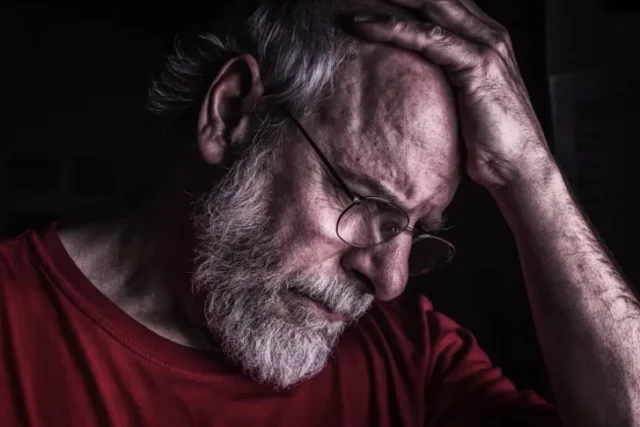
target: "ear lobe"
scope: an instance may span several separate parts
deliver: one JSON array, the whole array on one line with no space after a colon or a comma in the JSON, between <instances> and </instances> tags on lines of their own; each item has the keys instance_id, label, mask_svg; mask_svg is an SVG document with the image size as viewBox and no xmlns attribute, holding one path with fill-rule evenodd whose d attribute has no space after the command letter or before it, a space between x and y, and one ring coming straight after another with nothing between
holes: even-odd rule
<instances>
[{"instance_id":1,"label":"ear lobe","mask_svg":"<svg viewBox=\"0 0 640 427\"><path fill-rule=\"evenodd\" d=\"M230 60L221 68L211 84L203 102L198 118L198 147L203 160L210 164L220 164L224 159L231 145L247 137L252 112L258 100L264 91L260 77L258 64L251 55L241 55Z\"/></svg>"}]
</instances>

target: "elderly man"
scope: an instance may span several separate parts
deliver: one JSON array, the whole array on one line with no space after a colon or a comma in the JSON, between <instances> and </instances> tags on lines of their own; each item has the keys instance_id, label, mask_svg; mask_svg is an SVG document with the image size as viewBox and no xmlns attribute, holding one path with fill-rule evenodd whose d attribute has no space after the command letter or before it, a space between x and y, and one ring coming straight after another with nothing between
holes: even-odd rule
<instances>
[{"instance_id":1,"label":"elderly man","mask_svg":"<svg viewBox=\"0 0 640 427\"><path fill-rule=\"evenodd\" d=\"M152 107L176 123L170 185L128 216L78 228L33 230L0 246L1 333L0 416L3 426L242 426L246 425L389 426L640 426L640 310L638 301L583 217L549 151L531 107L505 30L469 0L402 0L384 1L272 0L228 14L192 42L183 43L151 90ZM558 400L558 410L530 392L518 390L494 368L469 333L432 308L427 299L403 294L409 276L425 273L452 259L453 247L438 236L443 213L453 197L461 172L488 189L504 214L516 239L539 338Z\"/></svg>"}]
</instances>

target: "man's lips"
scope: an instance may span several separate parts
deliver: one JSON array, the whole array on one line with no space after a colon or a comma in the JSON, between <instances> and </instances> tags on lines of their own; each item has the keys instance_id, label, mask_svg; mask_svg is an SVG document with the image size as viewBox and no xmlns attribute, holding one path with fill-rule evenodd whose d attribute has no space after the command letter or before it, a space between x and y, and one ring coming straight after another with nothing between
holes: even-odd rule
<instances>
[{"instance_id":1,"label":"man's lips","mask_svg":"<svg viewBox=\"0 0 640 427\"><path fill-rule=\"evenodd\" d=\"M294 289L293 292L304 299L306 304L315 312L319 315L328 319L332 321L344 321L344 318L342 314L333 311L326 307L325 305L318 301L305 294L300 292L296 289Z\"/></svg>"}]
</instances>

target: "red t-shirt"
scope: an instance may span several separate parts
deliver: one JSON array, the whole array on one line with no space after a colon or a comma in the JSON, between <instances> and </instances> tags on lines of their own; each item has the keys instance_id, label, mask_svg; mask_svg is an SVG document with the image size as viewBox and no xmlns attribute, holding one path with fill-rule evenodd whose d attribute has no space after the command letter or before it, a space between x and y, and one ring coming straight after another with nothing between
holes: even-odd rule
<instances>
[{"instance_id":1,"label":"red t-shirt","mask_svg":"<svg viewBox=\"0 0 640 427\"><path fill-rule=\"evenodd\" d=\"M0 425L4 427L175 426L405 426L489 426L560 425L556 410L531 392L520 392L491 364L470 333L434 310L427 298L402 298L390 303L376 303L369 313L345 332L327 366L319 374L291 390L277 392L246 377L239 368L231 364L221 353L208 353L187 348L160 337L132 319L95 288L70 259L53 226L41 232L29 232L0 244Z\"/></svg>"}]
</instances>

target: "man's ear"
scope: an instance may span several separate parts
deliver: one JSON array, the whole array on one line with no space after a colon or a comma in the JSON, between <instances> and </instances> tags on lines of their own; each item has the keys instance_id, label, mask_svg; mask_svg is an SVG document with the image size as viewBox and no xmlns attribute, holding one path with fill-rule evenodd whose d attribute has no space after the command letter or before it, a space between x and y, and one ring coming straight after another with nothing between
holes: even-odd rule
<instances>
[{"instance_id":1,"label":"man's ear","mask_svg":"<svg viewBox=\"0 0 640 427\"><path fill-rule=\"evenodd\" d=\"M210 164L218 164L222 162L227 154L230 146L235 142L242 140L247 134L250 121L250 116L258 100L264 91L257 62L251 55L245 54L230 59L221 69L215 77L206 94L198 118L198 129L197 138L199 151L204 161Z\"/></svg>"}]
</instances>

